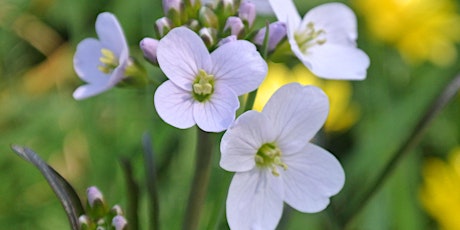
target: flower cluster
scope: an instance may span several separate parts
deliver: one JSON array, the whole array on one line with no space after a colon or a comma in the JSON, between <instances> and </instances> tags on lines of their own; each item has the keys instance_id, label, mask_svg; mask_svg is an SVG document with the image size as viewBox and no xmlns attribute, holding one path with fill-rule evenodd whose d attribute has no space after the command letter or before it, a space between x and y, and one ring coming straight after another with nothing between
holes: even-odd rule
<instances>
[{"instance_id":1,"label":"flower cluster","mask_svg":"<svg viewBox=\"0 0 460 230\"><path fill-rule=\"evenodd\" d=\"M244 0L222 0L215 2L184 0L163 0L164 17L158 19L155 23L156 38L146 37L139 44L145 59L153 65L160 68L167 79L158 86L154 95L154 104L156 111L163 121L177 128L184 129L197 125L204 132L221 132L227 130L222 138L220 148L221 154L220 167L236 173L230 185L227 201L227 219L232 229L274 229L281 218L283 202L302 212L318 212L326 208L329 203L329 198L340 191L345 181L345 174L338 160L326 150L310 142L323 125L329 113L329 101L327 96L320 88L293 83L282 86L272 96L261 112L246 111L237 118L236 113L247 93L254 97L267 74L267 60L277 60L285 54L293 55L314 74L325 79L363 80L370 62L368 56L356 46L357 32L356 19L351 9L340 3L330 3L313 8L301 19L292 0L272 0L254 3ZM121 27L115 17L109 13L103 13L96 19L96 30L100 39L86 39L79 44L75 58L75 68L79 76L90 84L82 86L75 91L74 97L80 99L96 95L128 79L145 79L145 73L130 56ZM279 20L255 29L256 12L271 12L271 8ZM253 101L246 99L246 108L251 108Z\"/></svg>"},{"instance_id":2,"label":"flower cluster","mask_svg":"<svg viewBox=\"0 0 460 230\"><path fill-rule=\"evenodd\" d=\"M109 210L106 202L102 194L98 188L94 186L87 188L87 210L85 214L79 217L79 221L80 229L85 230L99 229L104 230L102 229L124 230L128 229L128 223L126 219L120 206L118 205L113 206L113 208Z\"/></svg>"}]
</instances>

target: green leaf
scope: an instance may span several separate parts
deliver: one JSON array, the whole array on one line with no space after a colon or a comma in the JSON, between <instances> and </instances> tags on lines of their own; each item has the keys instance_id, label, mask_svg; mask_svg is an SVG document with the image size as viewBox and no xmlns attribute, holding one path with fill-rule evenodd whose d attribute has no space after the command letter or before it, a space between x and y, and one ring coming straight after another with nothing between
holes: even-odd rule
<instances>
[{"instance_id":1,"label":"green leaf","mask_svg":"<svg viewBox=\"0 0 460 230\"><path fill-rule=\"evenodd\" d=\"M70 223L72 230L79 230L79 224L78 220L79 216L83 214L84 210L80 200L77 194L71 185L57 172L50 166L43 161L35 152L28 148L15 145L11 146L13 151L25 160L31 163L38 168L49 184L59 199L61 203L64 208Z\"/></svg>"}]
</instances>

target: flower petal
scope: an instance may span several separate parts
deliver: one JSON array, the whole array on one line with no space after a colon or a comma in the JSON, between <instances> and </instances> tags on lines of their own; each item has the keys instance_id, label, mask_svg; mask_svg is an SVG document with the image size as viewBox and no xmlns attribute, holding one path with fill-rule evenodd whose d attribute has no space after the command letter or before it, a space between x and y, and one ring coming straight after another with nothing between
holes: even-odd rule
<instances>
[{"instance_id":1,"label":"flower petal","mask_svg":"<svg viewBox=\"0 0 460 230\"><path fill-rule=\"evenodd\" d=\"M288 167L287 171L283 171L281 176L283 180L285 197L284 200L292 207L302 212L319 212L326 208L329 203L329 197L338 193L343 187L345 180L345 175L342 167L338 160L329 152L313 144L308 144L302 149L295 153L284 154L282 159Z\"/></svg>"},{"instance_id":2,"label":"flower petal","mask_svg":"<svg viewBox=\"0 0 460 230\"><path fill-rule=\"evenodd\" d=\"M326 43L341 44L343 45L356 46L357 32L357 22L356 17L353 11L347 6L341 3L327 3L316 7L307 12L302 21L300 28L306 28L308 23L313 22L316 30L323 30L325 31L324 35L326 39Z\"/></svg>"},{"instance_id":3,"label":"flower petal","mask_svg":"<svg viewBox=\"0 0 460 230\"><path fill-rule=\"evenodd\" d=\"M280 220L283 209L282 190L282 186L281 179L272 175L272 174L267 171L262 171L258 169L256 169L246 172L236 173L233 178L229 190L226 205L227 220L231 229L252 230L259 230L274 229Z\"/></svg>"},{"instance_id":4,"label":"flower petal","mask_svg":"<svg viewBox=\"0 0 460 230\"><path fill-rule=\"evenodd\" d=\"M301 24L301 19L297 9L293 1L294 0L269 0L269 2L278 20L282 22L286 23L288 30L292 29L297 31L297 27Z\"/></svg>"},{"instance_id":5,"label":"flower petal","mask_svg":"<svg viewBox=\"0 0 460 230\"><path fill-rule=\"evenodd\" d=\"M370 64L370 60L366 53L356 47L331 44L323 44L325 45L311 47L309 56L304 57L301 61L310 63L311 67L310 68L311 72L320 77L327 79L352 80L362 80L366 78L367 70Z\"/></svg>"},{"instance_id":6,"label":"flower petal","mask_svg":"<svg viewBox=\"0 0 460 230\"><path fill-rule=\"evenodd\" d=\"M74 99L79 100L85 99L89 97L94 96L103 92L111 88L110 86L101 84L87 84L79 87L74 91L73 95Z\"/></svg>"},{"instance_id":7,"label":"flower petal","mask_svg":"<svg viewBox=\"0 0 460 230\"><path fill-rule=\"evenodd\" d=\"M302 86L297 83L292 83L283 86L274 93L265 106L262 112L268 116L272 124L272 127L278 135L276 142L282 151L296 151L304 146L306 142L313 138L316 133L322 126L326 120L329 109L329 105L328 98L321 89L313 86Z\"/></svg>"},{"instance_id":8,"label":"flower petal","mask_svg":"<svg viewBox=\"0 0 460 230\"><path fill-rule=\"evenodd\" d=\"M106 12L99 14L96 20L96 31L104 49L105 47L115 53L114 54L122 60L126 60L128 57L128 48L126 40L122 29L117 19L113 14Z\"/></svg>"},{"instance_id":9,"label":"flower petal","mask_svg":"<svg viewBox=\"0 0 460 230\"><path fill-rule=\"evenodd\" d=\"M191 30L184 27L179 27L172 30L164 37L159 42L157 52L157 56L160 67L167 77L179 87L185 90L192 91L192 85L199 70L202 69L206 71L210 71L211 61L211 57L205 45L199 36Z\"/></svg>"},{"instance_id":10,"label":"flower petal","mask_svg":"<svg viewBox=\"0 0 460 230\"><path fill-rule=\"evenodd\" d=\"M191 127L195 124L193 117L193 106L194 100L190 92L185 91L177 86L171 81L167 81L160 85L157 89L154 96L154 104L157 111L160 117L167 123L175 127L183 129Z\"/></svg>"},{"instance_id":11,"label":"flower petal","mask_svg":"<svg viewBox=\"0 0 460 230\"><path fill-rule=\"evenodd\" d=\"M212 53L211 55L213 66L211 71L214 75L216 79L216 84L223 84L231 88L238 96L255 90L262 82L267 74L268 68L266 63L257 51L255 45L247 41L241 40L227 43L221 46Z\"/></svg>"},{"instance_id":12,"label":"flower petal","mask_svg":"<svg viewBox=\"0 0 460 230\"><path fill-rule=\"evenodd\" d=\"M224 86L218 88L216 87L214 92L209 100L203 103L195 102L193 106L193 113L194 119L199 127L203 130L209 132L220 132L228 128L235 119L235 113L239 106L239 101L237 96L231 89Z\"/></svg>"},{"instance_id":13,"label":"flower petal","mask_svg":"<svg viewBox=\"0 0 460 230\"><path fill-rule=\"evenodd\" d=\"M238 118L228 129L221 139L220 147L221 155L220 165L224 170L239 172L247 171L255 167L255 156L259 148L264 144L269 142L273 142L276 137L276 135L271 128L270 122L265 114L254 111L247 111L238 117Z\"/></svg>"},{"instance_id":14,"label":"flower petal","mask_svg":"<svg viewBox=\"0 0 460 230\"><path fill-rule=\"evenodd\" d=\"M105 74L98 69L98 67L102 63L98 60L101 56L101 50L102 46L100 42L93 38L88 38L81 41L77 46L73 61L74 63L74 68L77 74L80 78L86 82L99 85L106 85L110 78L110 74Z\"/></svg>"}]
</instances>

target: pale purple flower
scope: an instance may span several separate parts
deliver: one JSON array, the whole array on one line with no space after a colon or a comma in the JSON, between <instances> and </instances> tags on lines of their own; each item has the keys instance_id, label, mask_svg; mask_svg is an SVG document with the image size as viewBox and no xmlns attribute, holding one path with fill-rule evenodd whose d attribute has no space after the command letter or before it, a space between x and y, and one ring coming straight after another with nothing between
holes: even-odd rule
<instances>
[{"instance_id":1,"label":"pale purple flower","mask_svg":"<svg viewBox=\"0 0 460 230\"><path fill-rule=\"evenodd\" d=\"M287 23L287 36L293 52L304 65L308 68L316 75L323 78L330 79L362 80L366 78L366 71L370 64L369 57L362 50L358 49L356 44L357 36L357 25L356 16L350 8L341 3L329 3L318 6L306 13L302 20L292 0L269 0L270 3L279 21Z\"/></svg>"},{"instance_id":2,"label":"pale purple flower","mask_svg":"<svg viewBox=\"0 0 460 230\"><path fill-rule=\"evenodd\" d=\"M270 24L269 24L268 45L268 50L270 51L274 50L279 43L286 35L287 31L286 24L282 22L278 21ZM266 31L266 27L263 27L263 28L259 30L253 40L255 44L259 45L263 45L263 44L265 37Z\"/></svg>"},{"instance_id":3,"label":"pale purple flower","mask_svg":"<svg viewBox=\"0 0 460 230\"><path fill-rule=\"evenodd\" d=\"M169 79L156 90L154 98L155 107L160 117L167 123L178 128L189 128L196 124L203 130L209 132L219 132L225 130L235 120L235 113L239 105L238 96L255 90L263 80L267 72L267 65L258 52L253 44L247 41L240 40L224 44L210 54L205 45L198 35L186 27L179 27L172 30L159 42L157 52L158 62L162 70Z\"/></svg>"},{"instance_id":4,"label":"pale purple flower","mask_svg":"<svg viewBox=\"0 0 460 230\"><path fill-rule=\"evenodd\" d=\"M228 128L221 141L221 155L220 166L226 170L236 172L231 182L226 203L227 220L231 229L275 229L281 217L284 202L298 211L311 213L318 212L326 208L329 203L329 197L338 193L344 185L345 177L343 169L338 160L326 150L309 142L325 122L329 109L328 97L319 89L313 86L302 86L297 83L291 83L282 87L273 95L265 106L262 112L250 111L243 114Z\"/></svg>"},{"instance_id":5,"label":"pale purple flower","mask_svg":"<svg viewBox=\"0 0 460 230\"><path fill-rule=\"evenodd\" d=\"M129 62L129 51L123 31L119 23L114 15L110 13L105 12L98 15L96 22L96 30L99 40L92 38L85 39L78 44L74 58L74 68L78 76L88 84L79 87L74 91L73 96L77 100L87 98L99 94L112 88L125 77L125 70Z\"/></svg>"}]
</instances>

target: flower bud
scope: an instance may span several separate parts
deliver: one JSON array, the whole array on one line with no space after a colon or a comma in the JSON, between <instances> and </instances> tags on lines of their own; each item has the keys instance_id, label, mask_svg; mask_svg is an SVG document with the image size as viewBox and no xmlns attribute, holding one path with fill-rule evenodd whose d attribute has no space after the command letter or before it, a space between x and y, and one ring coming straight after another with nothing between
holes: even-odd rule
<instances>
[{"instance_id":1,"label":"flower bud","mask_svg":"<svg viewBox=\"0 0 460 230\"><path fill-rule=\"evenodd\" d=\"M104 203L104 199L102 194L99 189L95 186L92 186L87 189L87 196L88 202L91 208L93 208L100 203Z\"/></svg>"},{"instance_id":2,"label":"flower bud","mask_svg":"<svg viewBox=\"0 0 460 230\"><path fill-rule=\"evenodd\" d=\"M207 27L216 28L217 30L218 24L218 19L216 15L210 8L204 6L200 8L199 15L199 20L203 26L203 27Z\"/></svg>"},{"instance_id":3,"label":"flower bud","mask_svg":"<svg viewBox=\"0 0 460 230\"><path fill-rule=\"evenodd\" d=\"M199 30L199 35L202 39L207 47L208 48L212 47L215 44L217 35L217 31L213 28L203 28Z\"/></svg>"},{"instance_id":4,"label":"flower bud","mask_svg":"<svg viewBox=\"0 0 460 230\"><path fill-rule=\"evenodd\" d=\"M79 225L81 230L87 230L92 229L91 225L92 223L88 216L85 215L81 215L78 219Z\"/></svg>"},{"instance_id":5,"label":"flower bud","mask_svg":"<svg viewBox=\"0 0 460 230\"><path fill-rule=\"evenodd\" d=\"M249 28L251 28L256 17L256 7L254 3L246 1L245 1L240 4L238 15L242 20L245 24L247 24Z\"/></svg>"},{"instance_id":6,"label":"flower bud","mask_svg":"<svg viewBox=\"0 0 460 230\"><path fill-rule=\"evenodd\" d=\"M286 24L282 22L278 21L273 23L272 22L269 26L268 43L268 51L273 51L281 40L286 36L287 31ZM253 39L254 43L258 45L263 45L264 39L265 39L266 27L265 27L261 29L260 29Z\"/></svg>"},{"instance_id":7,"label":"flower bud","mask_svg":"<svg viewBox=\"0 0 460 230\"><path fill-rule=\"evenodd\" d=\"M143 53L144 58L151 63L155 65L158 65L157 56L157 52L158 40L146 37L147 38L142 39L139 45Z\"/></svg>"},{"instance_id":8,"label":"flower bud","mask_svg":"<svg viewBox=\"0 0 460 230\"><path fill-rule=\"evenodd\" d=\"M171 10L176 12L179 13L182 11L182 4L183 4L182 0L163 0L162 3L163 3L163 7L164 15L169 15Z\"/></svg>"},{"instance_id":9,"label":"flower bud","mask_svg":"<svg viewBox=\"0 0 460 230\"><path fill-rule=\"evenodd\" d=\"M107 208L102 194L98 188L94 186L92 186L87 189L87 199L89 206L89 212L91 217L95 219L97 219L105 215L107 211Z\"/></svg>"},{"instance_id":10,"label":"flower bud","mask_svg":"<svg viewBox=\"0 0 460 230\"><path fill-rule=\"evenodd\" d=\"M225 31L230 29L230 34L232 35L236 35L238 38L244 31L244 25L242 21L239 17L231 16L233 17L228 17L224 30Z\"/></svg>"},{"instance_id":11,"label":"flower bud","mask_svg":"<svg viewBox=\"0 0 460 230\"><path fill-rule=\"evenodd\" d=\"M232 15L235 15L236 11L235 0L219 0L217 7L222 14L223 18L226 18Z\"/></svg>"},{"instance_id":12,"label":"flower bud","mask_svg":"<svg viewBox=\"0 0 460 230\"><path fill-rule=\"evenodd\" d=\"M157 19L155 23L155 30L159 38L161 38L165 36L173 27L172 22L169 18L165 17L163 17L158 19Z\"/></svg>"},{"instance_id":13,"label":"flower bud","mask_svg":"<svg viewBox=\"0 0 460 230\"><path fill-rule=\"evenodd\" d=\"M114 205L111 210L111 212L114 216L119 215L123 215L123 211L120 205L116 204L118 205Z\"/></svg>"},{"instance_id":14,"label":"flower bud","mask_svg":"<svg viewBox=\"0 0 460 230\"><path fill-rule=\"evenodd\" d=\"M194 19L192 19L187 23L187 27L192 30L196 32L198 32L198 31L200 28L200 22L199 24L198 20Z\"/></svg>"},{"instance_id":15,"label":"flower bud","mask_svg":"<svg viewBox=\"0 0 460 230\"><path fill-rule=\"evenodd\" d=\"M229 36L228 36L222 39L218 42L218 46L221 46L227 43L229 43L237 40L237 37L235 35L231 35Z\"/></svg>"},{"instance_id":16,"label":"flower bud","mask_svg":"<svg viewBox=\"0 0 460 230\"><path fill-rule=\"evenodd\" d=\"M124 230L128 228L128 224L126 219L122 216L120 215L116 215L112 220L112 225L115 229L116 230Z\"/></svg>"}]
</instances>

